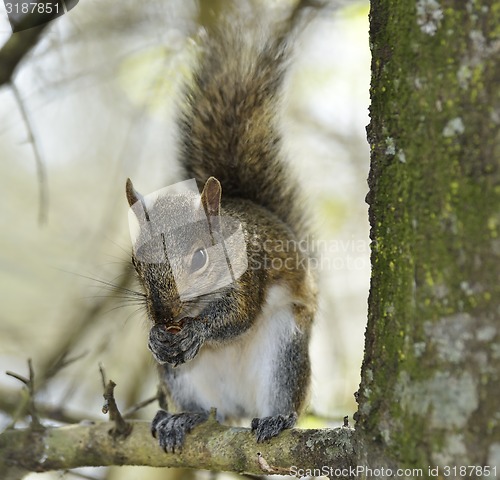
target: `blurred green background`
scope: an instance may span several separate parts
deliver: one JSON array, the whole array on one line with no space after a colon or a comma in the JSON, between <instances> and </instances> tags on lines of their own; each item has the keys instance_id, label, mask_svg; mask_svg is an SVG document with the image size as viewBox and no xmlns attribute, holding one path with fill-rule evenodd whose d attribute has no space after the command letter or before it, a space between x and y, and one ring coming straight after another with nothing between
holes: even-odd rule
<instances>
[{"instance_id":1,"label":"blurred green background","mask_svg":"<svg viewBox=\"0 0 500 480\"><path fill-rule=\"evenodd\" d=\"M49 377L39 388L38 401L48 407L60 406L74 418L104 419L99 363L103 365L109 378L117 382L116 395L122 410L156 393L155 367L146 346L147 324L143 311L115 296L100 281L115 283L126 282L131 273L128 264L130 248L124 187L127 176L145 194L177 181L174 115L180 84L189 74L197 48L194 40L200 21L214 9L225 9L230 2L205 1L161 0L142 2L127 0L82 1L71 11L51 24L40 42L18 70L14 89L4 85L0 90L0 189L2 193L0 223L0 429L8 425L18 403L21 384L3 373L8 370L27 376L27 358L32 358L37 378ZM316 321L311 348L314 378L309 415L302 422L302 426L340 425L345 414L351 416L356 410L353 394L357 389L362 356L370 272L367 208L364 202L369 159L365 130L368 120L369 88L368 1L327 2L300 33L285 90L283 132L291 166L300 178L314 219L316 244L321 253L318 269L321 283L320 312ZM84 469L78 472L91 478L121 479L186 478L186 472L132 468ZM294 2L286 0L244 0L266 20L269 15L284 16ZM40 188L31 134L40 153L46 174L47 206L40 212ZM70 357L83 356L54 375L53 367L65 353ZM0 40L2 45L11 33L5 13L0 16ZM154 404L138 413L139 418L150 419L157 408ZM37 479L61 478L62 473L30 475ZM64 478L77 478L72 472Z\"/></svg>"}]
</instances>

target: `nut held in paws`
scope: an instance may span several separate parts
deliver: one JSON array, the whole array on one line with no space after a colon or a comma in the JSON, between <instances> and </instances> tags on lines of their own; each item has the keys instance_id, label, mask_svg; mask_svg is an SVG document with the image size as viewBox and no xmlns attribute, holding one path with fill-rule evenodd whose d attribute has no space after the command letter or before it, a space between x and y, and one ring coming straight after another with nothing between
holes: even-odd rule
<instances>
[{"instance_id":1,"label":"nut held in paws","mask_svg":"<svg viewBox=\"0 0 500 480\"><path fill-rule=\"evenodd\" d=\"M183 327L186 322L187 321L192 319L189 317L184 317L178 321L171 324L165 326L165 330L170 333L172 334L176 334L182 331Z\"/></svg>"}]
</instances>

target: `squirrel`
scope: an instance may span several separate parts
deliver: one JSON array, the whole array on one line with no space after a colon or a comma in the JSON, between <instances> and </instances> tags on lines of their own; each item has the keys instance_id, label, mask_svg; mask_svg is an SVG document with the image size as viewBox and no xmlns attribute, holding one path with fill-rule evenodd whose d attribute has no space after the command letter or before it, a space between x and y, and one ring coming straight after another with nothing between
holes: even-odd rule
<instances>
[{"instance_id":1,"label":"squirrel","mask_svg":"<svg viewBox=\"0 0 500 480\"><path fill-rule=\"evenodd\" d=\"M290 57L290 44L287 34L276 33L252 38L238 26L225 25L223 29L206 31L201 56L191 81L184 87L178 120L179 163L183 169L185 179L195 179L201 194L190 189L151 197L138 194L129 178L126 185L126 194L138 231L133 246L132 261L145 296L146 310L151 323L148 346L158 365L161 381L178 413L160 409L152 421L152 433L166 452L180 451L188 431L208 418L208 412L215 406L219 421L251 419L251 428L258 442L263 442L294 426L307 401L310 381L309 339L317 304L316 282L308 261L308 253L301 246L307 238L308 228L298 181L294 179L287 163L278 121L281 92Z\"/></svg>"}]
</instances>

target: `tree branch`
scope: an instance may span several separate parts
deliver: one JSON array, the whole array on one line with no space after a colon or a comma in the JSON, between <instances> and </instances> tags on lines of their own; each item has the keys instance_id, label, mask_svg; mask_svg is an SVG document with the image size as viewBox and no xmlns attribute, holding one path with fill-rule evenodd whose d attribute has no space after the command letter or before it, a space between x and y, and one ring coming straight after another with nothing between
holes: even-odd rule
<instances>
[{"instance_id":1,"label":"tree branch","mask_svg":"<svg viewBox=\"0 0 500 480\"><path fill-rule=\"evenodd\" d=\"M42 14L47 23L42 24L25 30L12 33L10 37L0 49L0 86L11 82L15 71L25 56L38 42L42 33L48 25L51 19L57 16L55 13L52 15ZM19 20L19 26L21 27L26 23L33 22L33 19L41 15L36 12L23 15Z\"/></svg>"},{"instance_id":2,"label":"tree branch","mask_svg":"<svg viewBox=\"0 0 500 480\"><path fill-rule=\"evenodd\" d=\"M39 186L39 212L38 217L39 225L42 225L46 222L48 213L48 197L47 174L44 162L36 140L31 119L24 104L19 91L15 83L11 81L10 85L14 96L18 105L21 116L26 128L28 136L28 142L32 145L33 153L35 158L36 168Z\"/></svg>"},{"instance_id":3,"label":"tree branch","mask_svg":"<svg viewBox=\"0 0 500 480\"><path fill-rule=\"evenodd\" d=\"M100 365L100 370L102 378L104 390L103 396L105 400L105 402L102 408L102 412L109 415L110 420L115 423L115 427L110 432L115 439L121 437L126 438L132 432L132 425L125 421L121 413L118 408L114 395L114 389L117 385L111 380L106 383L104 368Z\"/></svg>"},{"instance_id":4,"label":"tree branch","mask_svg":"<svg viewBox=\"0 0 500 480\"><path fill-rule=\"evenodd\" d=\"M7 430L0 435L0 473L3 478L14 478L12 472L27 471L40 472L89 466L134 465L161 467L181 467L262 474L277 474L290 473L291 467L310 469L327 467L333 469L348 469L355 464L355 449L353 439L353 429L343 427L332 429L308 430L295 429L284 432L270 442L257 444L250 429L229 427L219 424L213 417L193 430L186 439L182 453L166 454L151 435L149 422L131 421L132 433L126 438L113 438L111 431L114 425L108 421L91 425L74 425L57 428L47 428L42 432L26 429ZM329 478L348 478L334 476Z\"/></svg>"},{"instance_id":5,"label":"tree branch","mask_svg":"<svg viewBox=\"0 0 500 480\"><path fill-rule=\"evenodd\" d=\"M90 420L95 419L88 413L78 412L74 412L68 409L63 405L54 405L50 403L37 402L36 407L40 417L46 419L67 424L71 424L78 423L85 419ZM4 388L0 388L0 411L12 417L25 418L27 403L29 399L27 393L16 390ZM19 416L16 412L22 407ZM126 412L127 416L131 413Z\"/></svg>"}]
</instances>

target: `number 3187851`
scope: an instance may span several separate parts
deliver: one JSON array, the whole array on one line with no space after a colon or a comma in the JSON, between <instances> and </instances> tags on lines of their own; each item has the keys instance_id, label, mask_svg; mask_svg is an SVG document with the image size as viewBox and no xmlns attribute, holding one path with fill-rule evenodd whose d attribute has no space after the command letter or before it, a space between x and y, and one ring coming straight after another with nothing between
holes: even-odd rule
<instances>
[{"instance_id":1,"label":"number 3187851","mask_svg":"<svg viewBox=\"0 0 500 480\"><path fill-rule=\"evenodd\" d=\"M25 2L21 3L17 2L15 3L4 3L8 14L12 14L10 13L19 14L37 13L44 14L59 13L59 4L56 2L53 3L49 2Z\"/></svg>"}]
</instances>

